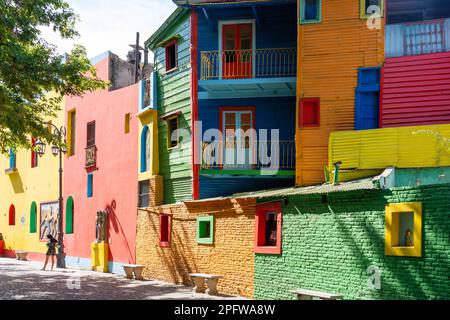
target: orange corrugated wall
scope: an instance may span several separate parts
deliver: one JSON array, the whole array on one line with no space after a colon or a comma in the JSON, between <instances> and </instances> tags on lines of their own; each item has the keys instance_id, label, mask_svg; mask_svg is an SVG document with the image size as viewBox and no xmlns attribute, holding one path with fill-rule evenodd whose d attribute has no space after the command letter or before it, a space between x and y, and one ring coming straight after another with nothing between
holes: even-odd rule
<instances>
[{"instance_id":1,"label":"orange corrugated wall","mask_svg":"<svg viewBox=\"0 0 450 320\"><path fill-rule=\"evenodd\" d=\"M298 24L298 70L297 93L297 122L296 139L297 153L296 182L298 186L322 183L325 179L324 171L328 158L328 147L329 135L333 131L354 129L355 88L357 84L357 73L359 67L381 66L384 60L384 19L381 19L381 29L368 29L366 19L360 19L360 0L322 0L322 22L315 24ZM300 98L320 97L320 128L298 129L298 107Z\"/></svg>"}]
</instances>

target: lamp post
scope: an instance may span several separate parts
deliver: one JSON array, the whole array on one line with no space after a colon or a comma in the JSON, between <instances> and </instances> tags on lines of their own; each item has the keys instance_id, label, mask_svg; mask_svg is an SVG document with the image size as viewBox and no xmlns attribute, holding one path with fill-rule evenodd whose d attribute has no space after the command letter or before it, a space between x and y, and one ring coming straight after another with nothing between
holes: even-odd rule
<instances>
[{"instance_id":1,"label":"lamp post","mask_svg":"<svg viewBox=\"0 0 450 320\"><path fill-rule=\"evenodd\" d=\"M50 122L47 124L52 127L54 137L58 140L58 145L53 145L51 148L52 153L55 157L59 155L59 199L58 228L58 237L59 246L57 260L57 268L66 268L65 261L63 229L62 216L63 218L63 196L62 192L63 170L62 162L63 158L63 154L67 153L66 144L66 129L63 125L59 128ZM39 139L35 143L35 152L41 157L45 154L46 144Z\"/></svg>"}]
</instances>

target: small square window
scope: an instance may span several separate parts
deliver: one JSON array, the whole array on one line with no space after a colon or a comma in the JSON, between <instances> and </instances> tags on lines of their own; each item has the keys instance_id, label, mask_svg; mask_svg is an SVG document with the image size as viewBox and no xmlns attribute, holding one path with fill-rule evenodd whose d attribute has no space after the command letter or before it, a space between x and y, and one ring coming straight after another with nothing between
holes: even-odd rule
<instances>
[{"instance_id":1,"label":"small square window","mask_svg":"<svg viewBox=\"0 0 450 320\"><path fill-rule=\"evenodd\" d=\"M304 128L305 127L320 127L320 98L307 98L300 101L299 120L299 126Z\"/></svg>"},{"instance_id":2,"label":"small square window","mask_svg":"<svg viewBox=\"0 0 450 320\"><path fill-rule=\"evenodd\" d=\"M214 242L214 216L209 216L205 217L198 217L197 220L197 243L202 244L213 244Z\"/></svg>"},{"instance_id":3,"label":"small square window","mask_svg":"<svg viewBox=\"0 0 450 320\"><path fill-rule=\"evenodd\" d=\"M150 195L150 180L146 180L144 181L140 181L139 184L138 204L139 209L140 208L144 208L149 207Z\"/></svg>"},{"instance_id":4,"label":"small square window","mask_svg":"<svg viewBox=\"0 0 450 320\"><path fill-rule=\"evenodd\" d=\"M160 247L169 247L171 238L170 236L171 232L171 216L166 214L161 214L160 217Z\"/></svg>"},{"instance_id":5,"label":"small square window","mask_svg":"<svg viewBox=\"0 0 450 320\"><path fill-rule=\"evenodd\" d=\"M383 18L384 12L384 0L360 0L360 18L362 19L366 19L374 15L378 15Z\"/></svg>"},{"instance_id":6,"label":"small square window","mask_svg":"<svg viewBox=\"0 0 450 320\"><path fill-rule=\"evenodd\" d=\"M168 149L169 149L177 147L179 143L179 135L177 129L179 129L179 118L180 117L177 116L170 118L167 119L167 129L168 137L167 135Z\"/></svg>"},{"instance_id":7,"label":"small square window","mask_svg":"<svg viewBox=\"0 0 450 320\"><path fill-rule=\"evenodd\" d=\"M165 46L165 52L166 68L166 72L170 71L176 68L177 66L177 43L175 39Z\"/></svg>"},{"instance_id":8,"label":"small square window","mask_svg":"<svg viewBox=\"0 0 450 320\"><path fill-rule=\"evenodd\" d=\"M400 204L391 204L386 207L386 227L385 250L385 255L396 256L408 256L421 257L422 236L422 203L402 203Z\"/></svg>"},{"instance_id":9,"label":"small square window","mask_svg":"<svg viewBox=\"0 0 450 320\"><path fill-rule=\"evenodd\" d=\"M255 245L255 253L270 254L281 254L281 225L282 219L281 206L281 202L280 202L257 205L256 212L256 221L255 226L256 230Z\"/></svg>"},{"instance_id":10,"label":"small square window","mask_svg":"<svg viewBox=\"0 0 450 320\"><path fill-rule=\"evenodd\" d=\"M320 23L321 21L322 1L320 0L301 0L300 5L300 24L316 23Z\"/></svg>"}]
</instances>

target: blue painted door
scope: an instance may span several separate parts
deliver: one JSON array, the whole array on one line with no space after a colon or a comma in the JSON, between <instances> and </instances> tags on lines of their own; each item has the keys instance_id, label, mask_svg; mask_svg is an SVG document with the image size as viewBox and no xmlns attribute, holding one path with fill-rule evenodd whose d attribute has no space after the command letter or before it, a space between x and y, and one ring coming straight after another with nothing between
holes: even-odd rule
<instances>
[{"instance_id":1,"label":"blue painted door","mask_svg":"<svg viewBox=\"0 0 450 320\"><path fill-rule=\"evenodd\" d=\"M374 129L379 127L379 91L371 91L363 92L359 91L361 92L357 92L356 103L356 118L355 129L358 130Z\"/></svg>"}]
</instances>

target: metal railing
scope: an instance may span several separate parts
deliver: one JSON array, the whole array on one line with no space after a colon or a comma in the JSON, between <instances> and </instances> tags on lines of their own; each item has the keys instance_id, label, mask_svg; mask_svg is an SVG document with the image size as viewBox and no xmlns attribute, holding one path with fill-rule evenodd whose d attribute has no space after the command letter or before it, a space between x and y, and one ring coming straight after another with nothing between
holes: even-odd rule
<instances>
[{"instance_id":1,"label":"metal railing","mask_svg":"<svg viewBox=\"0 0 450 320\"><path fill-rule=\"evenodd\" d=\"M295 169L295 141L279 141L278 143L270 141L265 141L251 142L248 140L238 142L231 140L225 141L202 142L202 169L212 169L249 170L266 169L291 170Z\"/></svg>"},{"instance_id":2,"label":"metal railing","mask_svg":"<svg viewBox=\"0 0 450 320\"><path fill-rule=\"evenodd\" d=\"M295 77L297 66L297 48L266 48L268 49L244 50L208 51L201 52L201 80L224 79L255 78L286 77Z\"/></svg>"}]
</instances>

